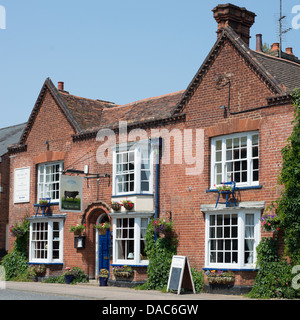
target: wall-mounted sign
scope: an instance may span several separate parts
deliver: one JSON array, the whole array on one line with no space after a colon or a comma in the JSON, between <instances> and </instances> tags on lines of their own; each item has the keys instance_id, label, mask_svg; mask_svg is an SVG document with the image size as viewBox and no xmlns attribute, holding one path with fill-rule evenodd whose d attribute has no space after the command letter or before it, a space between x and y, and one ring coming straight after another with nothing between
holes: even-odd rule
<instances>
[{"instance_id":1,"label":"wall-mounted sign","mask_svg":"<svg viewBox=\"0 0 300 320\"><path fill-rule=\"evenodd\" d=\"M14 203L23 203L30 202L30 167L25 167L27 168L21 168L15 169L14 174Z\"/></svg>"},{"instance_id":2,"label":"wall-mounted sign","mask_svg":"<svg viewBox=\"0 0 300 320\"><path fill-rule=\"evenodd\" d=\"M83 191L82 193L83 185L83 177L75 176L61 175L60 180L60 210L62 211L77 212L81 212L82 210L82 205Z\"/></svg>"}]
</instances>

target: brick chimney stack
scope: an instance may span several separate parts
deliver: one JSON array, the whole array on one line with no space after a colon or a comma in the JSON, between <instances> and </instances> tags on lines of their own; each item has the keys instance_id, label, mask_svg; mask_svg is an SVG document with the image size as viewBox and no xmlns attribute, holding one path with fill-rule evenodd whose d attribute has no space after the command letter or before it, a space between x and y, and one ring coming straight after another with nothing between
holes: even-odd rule
<instances>
[{"instance_id":1,"label":"brick chimney stack","mask_svg":"<svg viewBox=\"0 0 300 320\"><path fill-rule=\"evenodd\" d=\"M262 34L256 34L256 51L258 52L262 52Z\"/></svg>"},{"instance_id":2,"label":"brick chimney stack","mask_svg":"<svg viewBox=\"0 0 300 320\"><path fill-rule=\"evenodd\" d=\"M214 15L214 17L218 24L218 28L217 32L218 36L222 33L223 29L229 26L238 34L245 43L249 46L250 34L250 27L254 24L256 15L254 13L247 10L243 7L242 8L231 4L226 4L222 5L219 5L212 10Z\"/></svg>"},{"instance_id":3,"label":"brick chimney stack","mask_svg":"<svg viewBox=\"0 0 300 320\"><path fill-rule=\"evenodd\" d=\"M62 81L58 82L58 90L63 91L64 91L64 82L60 82Z\"/></svg>"}]
</instances>

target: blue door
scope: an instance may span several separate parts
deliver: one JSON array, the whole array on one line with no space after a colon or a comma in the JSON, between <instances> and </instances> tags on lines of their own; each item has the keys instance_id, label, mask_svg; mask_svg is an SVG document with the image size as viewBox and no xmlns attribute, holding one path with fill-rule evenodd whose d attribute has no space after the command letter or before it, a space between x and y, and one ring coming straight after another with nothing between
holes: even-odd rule
<instances>
[{"instance_id":1,"label":"blue door","mask_svg":"<svg viewBox=\"0 0 300 320\"><path fill-rule=\"evenodd\" d=\"M101 269L105 269L109 270L110 262L109 254L110 240L110 230L107 230L106 234L104 235L99 235L99 270Z\"/></svg>"}]
</instances>

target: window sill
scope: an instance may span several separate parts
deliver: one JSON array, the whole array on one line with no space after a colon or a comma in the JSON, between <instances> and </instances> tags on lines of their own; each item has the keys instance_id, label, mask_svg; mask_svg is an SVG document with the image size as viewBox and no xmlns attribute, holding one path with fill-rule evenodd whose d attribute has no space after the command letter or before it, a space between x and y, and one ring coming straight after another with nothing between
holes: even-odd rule
<instances>
[{"instance_id":1,"label":"window sill","mask_svg":"<svg viewBox=\"0 0 300 320\"><path fill-rule=\"evenodd\" d=\"M148 267L148 263L146 264L132 264L128 263L124 264L114 263L110 265L113 267L118 267L126 265L126 266L135 267L135 268L138 267L142 267L140 268L144 267Z\"/></svg>"},{"instance_id":2,"label":"window sill","mask_svg":"<svg viewBox=\"0 0 300 320\"><path fill-rule=\"evenodd\" d=\"M236 187L236 191L243 190L259 189L263 188L262 187L262 185L258 185L254 186L248 186L240 187ZM207 188L206 193L216 192L219 192L219 190L215 188L216 189L208 189Z\"/></svg>"},{"instance_id":3,"label":"window sill","mask_svg":"<svg viewBox=\"0 0 300 320\"><path fill-rule=\"evenodd\" d=\"M27 264L32 265L63 265L63 263L55 262L50 263L52 262L27 262Z\"/></svg>"},{"instance_id":4,"label":"window sill","mask_svg":"<svg viewBox=\"0 0 300 320\"><path fill-rule=\"evenodd\" d=\"M127 197L134 196L147 196L152 197L155 195L152 193L123 193L125 194L112 195L111 198Z\"/></svg>"},{"instance_id":5,"label":"window sill","mask_svg":"<svg viewBox=\"0 0 300 320\"><path fill-rule=\"evenodd\" d=\"M201 269L204 271L210 271L215 270L224 271L228 272L226 271L247 271L256 272L260 269L254 268L246 268L248 267L242 268L225 268L219 267L213 268L209 267L205 267Z\"/></svg>"}]
</instances>

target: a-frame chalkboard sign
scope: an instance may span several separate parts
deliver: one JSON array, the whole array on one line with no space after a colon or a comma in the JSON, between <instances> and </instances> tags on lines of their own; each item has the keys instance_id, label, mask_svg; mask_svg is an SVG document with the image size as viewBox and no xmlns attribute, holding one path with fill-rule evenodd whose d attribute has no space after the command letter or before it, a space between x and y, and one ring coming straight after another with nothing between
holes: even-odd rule
<instances>
[{"instance_id":1,"label":"a-frame chalkboard sign","mask_svg":"<svg viewBox=\"0 0 300 320\"><path fill-rule=\"evenodd\" d=\"M195 290L191 272L189 262L187 257L185 256L173 256L170 271L167 289L167 293L169 290L173 290L177 291L177 294L180 294L182 288L187 289L191 289L195 294Z\"/></svg>"}]
</instances>

